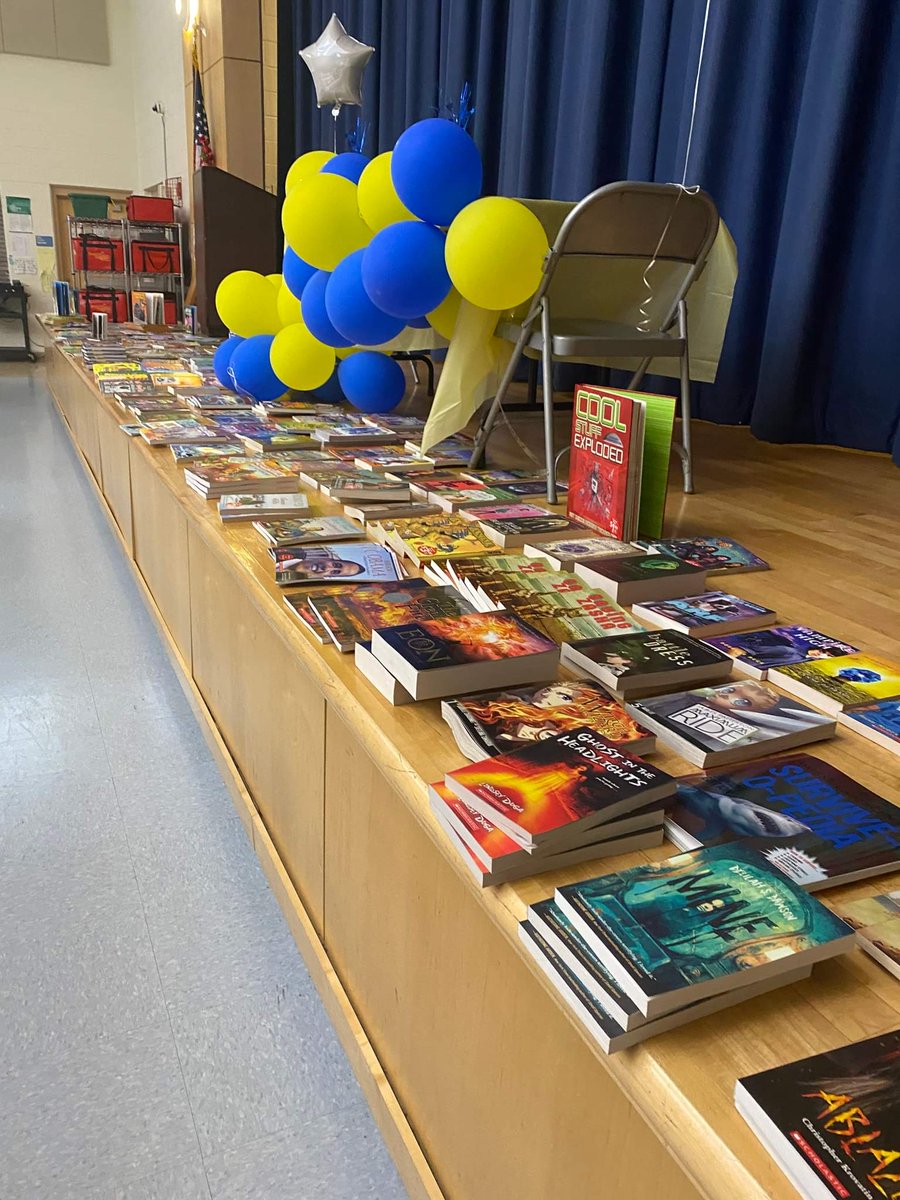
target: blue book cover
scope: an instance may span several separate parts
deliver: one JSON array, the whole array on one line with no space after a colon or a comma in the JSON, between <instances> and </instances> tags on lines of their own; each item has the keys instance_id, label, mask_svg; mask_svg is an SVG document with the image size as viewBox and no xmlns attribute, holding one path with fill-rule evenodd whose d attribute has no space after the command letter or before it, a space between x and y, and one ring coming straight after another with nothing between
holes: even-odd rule
<instances>
[{"instance_id":1,"label":"blue book cover","mask_svg":"<svg viewBox=\"0 0 900 1200\"><path fill-rule=\"evenodd\" d=\"M857 648L830 636L801 625L791 625L739 633L733 635L705 639L708 644L732 657L738 667L750 668L755 672L765 673L768 669L857 652Z\"/></svg>"}]
</instances>

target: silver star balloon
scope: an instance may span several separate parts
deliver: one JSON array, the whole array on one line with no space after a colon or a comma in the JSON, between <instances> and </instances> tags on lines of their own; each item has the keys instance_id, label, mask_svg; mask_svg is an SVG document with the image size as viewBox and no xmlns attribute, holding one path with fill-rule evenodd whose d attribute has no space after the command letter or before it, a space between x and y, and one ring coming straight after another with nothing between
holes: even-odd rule
<instances>
[{"instance_id":1,"label":"silver star balloon","mask_svg":"<svg viewBox=\"0 0 900 1200\"><path fill-rule=\"evenodd\" d=\"M315 85L317 102L320 108L330 104L336 110L343 104L360 105L362 100L361 84L364 71L374 51L374 47L365 45L348 34L335 13L317 40L298 52L310 71Z\"/></svg>"}]
</instances>

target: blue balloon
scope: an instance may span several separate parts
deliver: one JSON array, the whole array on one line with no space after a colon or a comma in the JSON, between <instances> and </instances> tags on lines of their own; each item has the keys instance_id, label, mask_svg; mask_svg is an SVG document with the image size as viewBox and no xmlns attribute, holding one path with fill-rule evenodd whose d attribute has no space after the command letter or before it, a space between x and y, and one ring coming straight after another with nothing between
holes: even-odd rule
<instances>
[{"instance_id":1,"label":"blue balloon","mask_svg":"<svg viewBox=\"0 0 900 1200\"><path fill-rule=\"evenodd\" d=\"M370 413L387 413L396 407L402 400L405 392L406 382L402 368L397 361L378 351L360 351L341 362L338 368L339 381L347 400L359 410Z\"/></svg>"},{"instance_id":2,"label":"blue balloon","mask_svg":"<svg viewBox=\"0 0 900 1200\"><path fill-rule=\"evenodd\" d=\"M368 157L360 153L351 151L338 154L327 162L321 169L320 173L333 173L348 179L355 184L370 161Z\"/></svg>"},{"instance_id":3,"label":"blue balloon","mask_svg":"<svg viewBox=\"0 0 900 1200\"><path fill-rule=\"evenodd\" d=\"M427 329L431 327L426 315L418 318L409 319L407 323L411 328L422 329Z\"/></svg>"},{"instance_id":4,"label":"blue balloon","mask_svg":"<svg viewBox=\"0 0 900 1200\"><path fill-rule=\"evenodd\" d=\"M364 250L358 250L345 257L336 267L326 285L325 304L328 317L339 334L347 338L352 345L377 346L397 336L404 327L404 320L384 313L372 303L363 286L361 272Z\"/></svg>"},{"instance_id":5,"label":"blue balloon","mask_svg":"<svg viewBox=\"0 0 900 1200\"><path fill-rule=\"evenodd\" d=\"M325 305L325 292L331 273L323 270L315 273L304 288L301 303L303 321L313 336L325 344L337 348L345 348L353 344L336 330L329 317Z\"/></svg>"},{"instance_id":6,"label":"blue balloon","mask_svg":"<svg viewBox=\"0 0 900 1200\"><path fill-rule=\"evenodd\" d=\"M449 226L457 214L467 205L479 197L482 186L482 166L479 151L474 141L458 124L443 118L429 118L411 125L396 141L391 160L391 179L399 198L409 211L422 220L436 226Z\"/></svg>"},{"instance_id":7,"label":"blue balloon","mask_svg":"<svg viewBox=\"0 0 900 1200\"><path fill-rule=\"evenodd\" d=\"M217 347L213 357L213 369L218 382L225 388L231 389L233 385L229 372L229 365L233 354L236 348L244 339L236 335L231 335Z\"/></svg>"},{"instance_id":8,"label":"blue balloon","mask_svg":"<svg viewBox=\"0 0 900 1200\"><path fill-rule=\"evenodd\" d=\"M338 373L338 369L336 368L326 383L315 389L313 393L318 399L326 403L339 404L345 399L344 394L339 382Z\"/></svg>"},{"instance_id":9,"label":"blue balloon","mask_svg":"<svg viewBox=\"0 0 900 1200\"><path fill-rule=\"evenodd\" d=\"M433 310L446 298L451 286L444 258L445 234L437 228L419 221L403 221L391 225L378 232L364 251L362 266L362 281L369 298L382 311L405 320L421 316Z\"/></svg>"},{"instance_id":10,"label":"blue balloon","mask_svg":"<svg viewBox=\"0 0 900 1200\"><path fill-rule=\"evenodd\" d=\"M284 255L282 273L285 284L293 295L299 300L308 281L317 270L307 263L296 254L294 250L286 245Z\"/></svg>"},{"instance_id":11,"label":"blue balloon","mask_svg":"<svg viewBox=\"0 0 900 1200\"><path fill-rule=\"evenodd\" d=\"M286 392L285 384L279 380L272 369L269 356L273 335L261 334L245 339L234 351L231 358L230 369L236 390L258 401L271 401L277 399Z\"/></svg>"}]
</instances>

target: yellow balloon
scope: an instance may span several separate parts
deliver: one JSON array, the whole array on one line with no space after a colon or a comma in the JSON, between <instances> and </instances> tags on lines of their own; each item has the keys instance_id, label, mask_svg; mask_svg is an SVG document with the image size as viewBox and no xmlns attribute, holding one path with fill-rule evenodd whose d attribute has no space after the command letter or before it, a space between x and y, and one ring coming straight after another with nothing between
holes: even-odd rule
<instances>
[{"instance_id":1,"label":"yellow balloon","mask_svg":"<svg viewBox=\"0 0 900 1200\"><path fill-rule=\"evenodd\" d=\"M220 283L216 292L216 309L221 320L231 332L245 338L260 334L274 334L282 327L277 308L277 297L274 289L264 276L254 271L240 270L227 275Z\"/></svg>"},{"instance_id":2,"label":"yellow balloon","mask_svg":"<svg viewBox=\"0 0 900 1200\"><path fill-rule=\"evenodd\" d=\"M323 385L332 375L335 365L335 354L333 349L318 341L300 321L287 326L275 335L270 348L270 363L275 374L287 387L302 391L312 390Z\"/></svg>"},{"instance_id":3,"label":"yellow balloon","mask_svg":"<svg viewBox=\"0 0 900 1200\"><path fill-rule=\"evenodd\" d=\"M319 174L300 182L285 200L282 212L282 223L287 243L305 262L321 270L332 271L344 257L368 244L373 234L359 214L357 203L357 187L351 181L336 174Z\"/></svg>"},{"instance_id":4,"label":"yellow balloon","mask_svg":"<svg viewBox=\"0 0 900 1200\"><path fill-rule=\"evenodd\" d=\"M300 300L295 297L286 286L281 286L277 296L277 311L283 326L287 326L301 321L302 317Z\"/></svg>"},{"instance_id":5,"label":"yellow balloon","mask_svg":"<svg viewBox=\"0 0 900 1200\"><path fill-rule=\"evenodd\" d=\"M427 315L427 319L434 330L448 340L452 338L462 298L456 288L451 288L447 296L438 307Z\"/></svg>"},{"instance_id":6,"label":"yellow balloon","mask_svg":"<svg viewBox=\"0 0 900 1200\"><path fill-rule=\"evenodd\" d=\"M343 360L360 351L363 348L359 346L349 346L351 347L336 348L335 352L337 359Z\"/></svg>"},{"instance_id":7,"label":"yellow balloon","mask_svg":"<svg viewBox=\"0 0 900 1200\"><path fill-rule=\"evenodd\" d=\"M336 155L331 152L318 150L308 152L298 157L288 170L285 182L285 188L286 194L290 193L296 185L305 179L318 173L327 162Z\"/></svg>"},{"instance_id":8,"label":"yellow balloon","mask_svg":"<svg viewBox=\"0 0 900 1200\"><path fill-rule=\"evenodd\" d=\"M275 290L277 294L281 287L283 282L283 277L281 273L270 273L265 276L265 278Z\"/></svg>"},{"instance_id":9,"label":"yellow balloon","mask_svg":"<svg viewBox=\"0 0 900 1200\"><path fill-rule=\"evenodd\" d=\"M546 234L538 218L520 202L504 197L484 197L469 204L456 216L448 231L445 249L446 265L452 281L463 298L480 307L493 310L511 309L528 299L537 289L541 277L543 261L549 247Z\"/></svg>"},{"instance_id":10,"label":"yellow balloon","mask_svg":"<svg viewBox=\"0 0 900 1200\"><path fill-rule=\"evenodd\" d=\"M392 152L388 151L376 156L365 168L358 182L358 200L359 210L364 220L371 230L377 232L391 224L402 221L415 219L414 215L401 202L393 186L390 172Z\"/></svg>"}]
</instances>

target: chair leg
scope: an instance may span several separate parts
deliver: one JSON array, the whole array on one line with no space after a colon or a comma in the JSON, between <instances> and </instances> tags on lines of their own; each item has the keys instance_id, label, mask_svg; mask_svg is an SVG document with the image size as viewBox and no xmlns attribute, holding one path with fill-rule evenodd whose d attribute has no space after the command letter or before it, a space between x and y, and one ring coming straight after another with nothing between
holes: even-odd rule
<instances>
[{"instance_id":1,"label":"chair leg","mask_svg":"<svg viewBox=\"0 0 900 1200\"><path fill-rule=\"evenodd\" d=\"M537 406L538 366L537 359L529 359L528 378L527 402L529 406Z\"/></svg>"},{"instance_id":2,"label":"chair leg","mask_svg":"<svg viewBox=\"0 0 900 1200\"><path fill-rule=\"evenodd\" d=\"M419 387L420 383L419 375L415 361L410 360L410 365L414 381L415 387Z\"/></svg>"},{"instance_id":3,"label":"chair leg","mask_svg":"<svg viewBox=\"0 0 900 1200\"><path fill-rule=\"evenodd\" d=\"M649 357L642 360L639 366L631 378L625 390L630 391L636 390L642 381L652 360Z\"/></svg>"},{"instance_id":4,"label":"chair leg","mask_svg":"<svg viewBox=\"0 0 900 1200\"><path fill-rule=\"evenodd\" d=\"M686 307L682 301L679 310L680 333L683 340L683 348L680 360L681 366L681 411L682 433L681 446L677 448L682 461L683 479L683 490L685 494L694 494L692 464L691 409L691 384L689 370L689 352L687 330L687 318Z\"/></svg>"},{"instance_id":5,"label":"chair leg","mask_svg":"<svg viewBox=\"0 0 900 1200\"><path fill-rule=\"evenodd\" d=\"M476 436L472 454L468 464L470 469L476 469L482 462L485 448L529 336L531 328L530 324L522 327L508 364L499 384L497 392L481 424Z\"/></svg>"},{"instance_id":6,"label":"chair leg","mask_svg":"<svg viewBox=\"0 0 900 1200\"><path fill-rule=\"evenodd\" d=\"M557 503L555 450L553 420L552 346L549 307L545 299L541 311L542 349L542 365L543 369L542 392L544 415L544 433L547 479L547 501L551 504Z\"/></svg>"},{"instance_id":7,"label":"chair leg","mask_svg":"<svg viewBox=\"0 0 900 1200\"><path fill-rule=\"evenodd\" d=\"M428 396L433 398L435 394L435 377L433 361L430 354L426 354L423 359L427 374L428 380Z\"/></svg>"}]
</instances>

